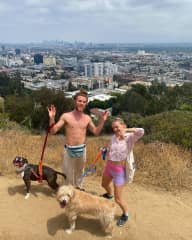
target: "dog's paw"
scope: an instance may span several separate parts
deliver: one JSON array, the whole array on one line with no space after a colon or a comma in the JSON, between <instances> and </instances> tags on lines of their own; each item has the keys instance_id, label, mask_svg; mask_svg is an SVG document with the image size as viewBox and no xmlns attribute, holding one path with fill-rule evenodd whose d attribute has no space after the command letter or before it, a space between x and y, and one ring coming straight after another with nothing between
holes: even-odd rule
<instances>
[{"instance_id":1,"label":"dog's paw","mask_svg":"<svg viewBox=\"0 0 192 240\"><path fill-rule=\"evenodd\" d=\"M67 229L64 231L68 234L71 234L72 232L72 230L71 229Z\"/></svg>"},{"instance_id":2,"label":"dog's paw","mask_svg":"<svg viewBox=\"0 0 192 240\"><path fill-rule=\"evenodd\" d=\"M30 195L30 193L28 193L25 195L25 199L28 199Z\"/></svg>"}]
</instances>

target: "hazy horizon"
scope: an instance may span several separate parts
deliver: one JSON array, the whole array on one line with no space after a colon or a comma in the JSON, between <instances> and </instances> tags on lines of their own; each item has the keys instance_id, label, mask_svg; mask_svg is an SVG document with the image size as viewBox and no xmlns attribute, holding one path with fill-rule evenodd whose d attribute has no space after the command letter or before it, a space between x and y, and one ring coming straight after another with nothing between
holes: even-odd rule
<instances>
[{"instance_id":1,"label":"hazy horizon","mask_svg":"<svg viewBox=\"0 0 192 240\"><path fill-rule=\"evenodd\" d=\"M56 40L52 39L54 40L40 40L35 42L31 41L27 42L0 42L1 45L18 45L43 44L79 44L83 44L92 45L90 44L97 45L117 45L134 46L144 46L155 45L153 46L162 45L179 46L184 45L188 45L192 46L192 42L98 42L80 41L77 40L75 41Z\"/></svg>"}]
</instances>

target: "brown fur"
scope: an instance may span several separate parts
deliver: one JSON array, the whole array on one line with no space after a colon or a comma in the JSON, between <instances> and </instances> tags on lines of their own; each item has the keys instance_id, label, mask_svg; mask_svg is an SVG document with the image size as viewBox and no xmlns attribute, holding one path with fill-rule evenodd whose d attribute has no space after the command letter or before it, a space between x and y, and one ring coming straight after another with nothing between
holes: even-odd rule
<instances>
[{"instance_id":1,"label":"brown fur","mask_svg":"<svg viewBox=\"0 0 192 240\"><path fill-rule=\"evenodd\" d=\"M57 199L60 204L62 208L65 208L65 212L68 218L70 226L71 227L65 231L68 233L73 233L71 232L75 230L75 223L78 215L83 214L83 213L90 214L99 218L103 228L106 234L112 235L113 222L114 218L115 210L115 203L109 200L91 194L86 192L80 191L74 188L70 185L65 185L60 187L57 193Z\"/></svg>"}]
</instances>

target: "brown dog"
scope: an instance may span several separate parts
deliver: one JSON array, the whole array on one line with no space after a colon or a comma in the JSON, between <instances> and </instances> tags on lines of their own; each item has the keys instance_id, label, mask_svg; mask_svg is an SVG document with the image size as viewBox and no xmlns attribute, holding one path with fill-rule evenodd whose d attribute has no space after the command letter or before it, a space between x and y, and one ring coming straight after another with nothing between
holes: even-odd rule
<instances>
[{"instance_id":1,"label":"brown dog","mask_svg":"<svg viewBox=\"0 0 192 240\"><path fill-rule=\"evenodd\" d=\"M59 188L57 194L57 199L60 204L61 208L65 208L65 212L68 218L70 226L71 227L65 231L69 234L72 233L75 229L75 223L78 215L83 214L83 213L90 214L94 216L99 218L103 228L106 234L111 235L112 235L113 222L115 213L115 203L106 199L96 196L93 195L89 193L81 191L76 189L70 185L64 185L60 187Z\"/></svg>"}]
</instances>

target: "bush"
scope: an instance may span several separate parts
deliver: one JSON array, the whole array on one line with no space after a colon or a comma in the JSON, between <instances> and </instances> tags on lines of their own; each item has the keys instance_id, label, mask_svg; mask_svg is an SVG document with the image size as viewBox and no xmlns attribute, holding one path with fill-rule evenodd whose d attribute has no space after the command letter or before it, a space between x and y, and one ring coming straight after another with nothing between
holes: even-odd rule
<instances>
[{"instance_id":1,"label":"bush","mask_svg":"<svg viewBox=\"0 0 192 240\"><path fill-rule=\"evenodd\" d=\"M15 122L10 121L8 115L9 114L1 113L0 114L0 130L14 129L17 128L15 129L20 129L20 126Z\"/></svg>"},{"instance_id":2,"label":"bush","mask_svg":"<svg viewBox=\"0 0 192 240\"><path fill-rule=\"evenodd\" d=\"M192 112L182 111L172 111L174 112L169 112L158 114L140 119L141 120L138 120L137 124L141 126L145 129L145 135L143 139L145 143L147 143L155 141L159 141L169 143L174 143L178 145L180 145L186 148L192 148Z\"/></svg>"}]
</instances>

